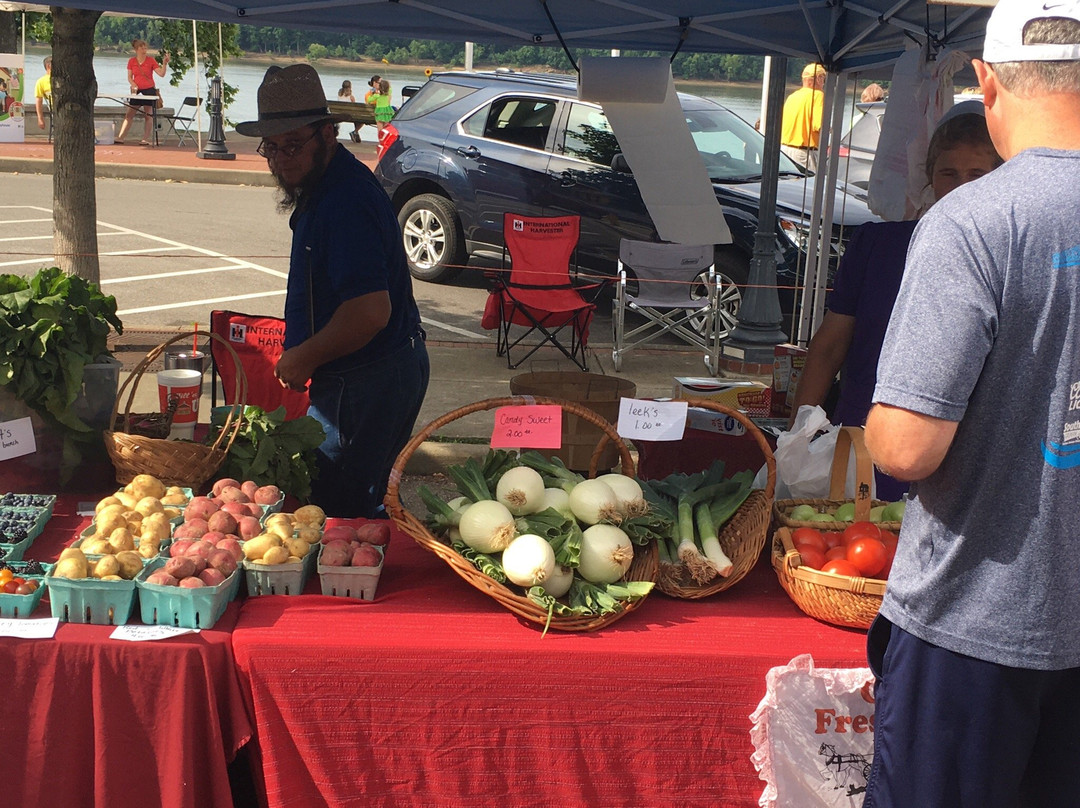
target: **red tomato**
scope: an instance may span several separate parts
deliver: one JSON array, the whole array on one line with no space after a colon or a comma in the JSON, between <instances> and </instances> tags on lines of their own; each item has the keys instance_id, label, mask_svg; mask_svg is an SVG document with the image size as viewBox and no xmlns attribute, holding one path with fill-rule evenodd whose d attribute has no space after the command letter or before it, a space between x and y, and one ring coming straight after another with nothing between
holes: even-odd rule
<instances>
[{"instance_id":1,"label":"red tomato","mask_svg":"<svg viewBox=\"0 0 1080 808\"><path fill-rule=\"evenodd\" d=\"M8 594L15 594L16 590L19 585L14 579L10 579L4 583L0 588L0 592Z\"/></svg>"},{"instance_id":2,"label":"red tomato","mask_svg":"<svg viewBox=\"0 0 1080 808\"><path fill-rule=\"evenodd\" d=\"M826 549L831 549L840 546L844 546L843 533L840 531L827 531L822 534L826 545Z\"/></svg>"},{"instance_id":3,"label":"red tomato","mask_svg":"<svg viewBox=\"0 0 1080 808\"><path fill-rule=\"evenodd\" d=\"M845 544L849 544L858 538L867 537L880 539L881 531L878 525L868 521L856 522L846 528L843 532L843 539Z\"/></svg>"},{"instance_id":4,"label":"red tomato","mask_svg":"<svg viewBox=\"0 0 1080 808\"><path fill-rule=\"evenodd\" d=\"M15 594L22 595L26 595L31 594L35 591L36 587L32 586L31 583L24 583L20 584L16 587Z\"/></svg>"},{"instance_id":5,"label":"red tomato","mask_svg":"<svg viewBox=\"0 0 1080 808\"><path fill-rule=\"evenodd\" d=\"M802 565L815 569L821 569L827 561L825 554L818 549L807 546L797 548L802 561Z\"/></svg>"},{"instance_id":6,"label":"red tomato","mask_svg":"<svg viewBox=\"0 0 1080 808\"><path fill-rule=\"evenodd\" d=\"M890 573L894 558L891 554L887 560L885 565L874 577L880 580L887 580Z\"/></svg>"},{"instance_id":7,"label":"red tomato","mask_svg":"<svg viewBox=\"0 0 1080 808\"><path fill-rule=\"evenodd\" d=\"M891 553L895 553L896 548L898 541L898 535L892 531L881 529L880 532L880 539L890 551Z\"/></svg>"},{"instance_id":8,"label":"red tomato","mask_svg":"<svg viewBox=\"0 0 1080 808\"><path fill-rule=\"evenodd\" d=\"M889 557L889 552L884 543L874 538L863 537L854 540L848 545L846 559L857 567L865 577L873 577L883 569Z\"/></svg>"},{"instance_id":9,"label":"red tomato","mask_svg":"<svg viewBox=\"0 0 1080 808\"><path fill-rule=\"evenodd\" d=\"M846 560L846 548L842 545L837 545L839 546L833 547L826 551L825 556L827 560Z\"/></svg>"},{"instance_id":10,"label":"red tomato","mask_svg":"<svg viewBox=\"0 0 1080 808\"><path fill-rule=\"evenodd\" d=\"M804 546L809 546L821 551L823 553L826 548L825 542L820 531L816 529L807 527L800 527L793 530L791 536L792 543L796 548L800 548Z\"/></svg>"},{"instance_id":11,"label":"red tomato","mask_svg":"<svg viewBox=\"0 0 1080 808\"><path fill-rule=\"evenodd\" d=\"M844 575L854 577L863 577L858 568L853 564L845 560L839 559L827 562L821 571L840 575Z\"/></svg>"}]
</instances>

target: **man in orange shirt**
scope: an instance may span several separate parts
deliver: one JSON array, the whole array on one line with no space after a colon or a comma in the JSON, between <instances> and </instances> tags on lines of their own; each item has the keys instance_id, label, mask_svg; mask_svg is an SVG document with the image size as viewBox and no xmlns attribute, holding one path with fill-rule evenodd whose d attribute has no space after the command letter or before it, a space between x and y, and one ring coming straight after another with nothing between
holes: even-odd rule
<instances>
[{"instance_id":1,"label":"man in orange shirt","mask_svg":"<svg viewBox=\"0 0 1080 808\"><path fill-rule=\"evenodd\" d=\"M791 94L785 102L783 109L781 135L781 149L791 159L813 172L817 170L817 154L823 109L823 91L826 72L822 64L810 63L802 70L802 87Z\"/></svg>"}]
</instances>

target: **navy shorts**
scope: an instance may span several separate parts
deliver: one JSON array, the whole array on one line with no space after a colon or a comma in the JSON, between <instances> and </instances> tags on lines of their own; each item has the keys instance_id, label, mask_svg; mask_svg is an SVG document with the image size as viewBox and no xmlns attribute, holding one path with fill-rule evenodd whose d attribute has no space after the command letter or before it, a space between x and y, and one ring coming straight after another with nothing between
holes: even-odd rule
<instances>
[{"instance_id":1,"label":"navy shorts","mask_svg":"<svg viewBox=\"0 0 1080 808\"><path fill-rule=\"evenodd\" d=\"M954 653L923 641L879 616L868 633L868 660L876 677L874 757L863 808L1068 808L1080 805L1080 667L1056 672L1010 668Z\"/></svg>"}]
</instances>

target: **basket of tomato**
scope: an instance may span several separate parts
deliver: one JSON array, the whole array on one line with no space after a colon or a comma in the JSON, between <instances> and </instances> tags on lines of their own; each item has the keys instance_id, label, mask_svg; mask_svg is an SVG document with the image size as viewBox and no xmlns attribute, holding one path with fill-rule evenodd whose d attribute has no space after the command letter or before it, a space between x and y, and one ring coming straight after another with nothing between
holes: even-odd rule
<instances>
[{"instance_id":1,"label":"basket of tomato","mask_svg":"<svg viewBox=\"0 0 1080 808\"><path fill-rule=\"evenodd\" d=\"M809 527L781 527L774 533L771 560L781 585L800 609L811 617L840 626L867 629L880 608L896 547L898 535L869 521L854 522L842 531L825 531Z\"/></svg>"}]
</instances>

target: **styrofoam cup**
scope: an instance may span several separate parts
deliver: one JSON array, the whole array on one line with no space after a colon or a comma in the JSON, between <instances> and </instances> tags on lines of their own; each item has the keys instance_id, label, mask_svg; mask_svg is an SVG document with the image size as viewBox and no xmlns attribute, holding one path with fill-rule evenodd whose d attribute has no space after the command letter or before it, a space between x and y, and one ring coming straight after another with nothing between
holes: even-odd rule
<instances>
[{"instance_id":1,"label":"styrofoam cup","mask_svg":"<svg viewBox=\"0 0 1080 808\"><path fill-rule=\"evenodd\" d=\"M177 405L173 418L173 431L169 437L193 437L194 426L198 418L198 411L202 380L202 374L199 370L181 369L170 369L157 372L159 392L159 403L162 412L166 412L171 399L177 398ZM186 434L177 434L178 430Z\"/></svg>"}]
</instances>

